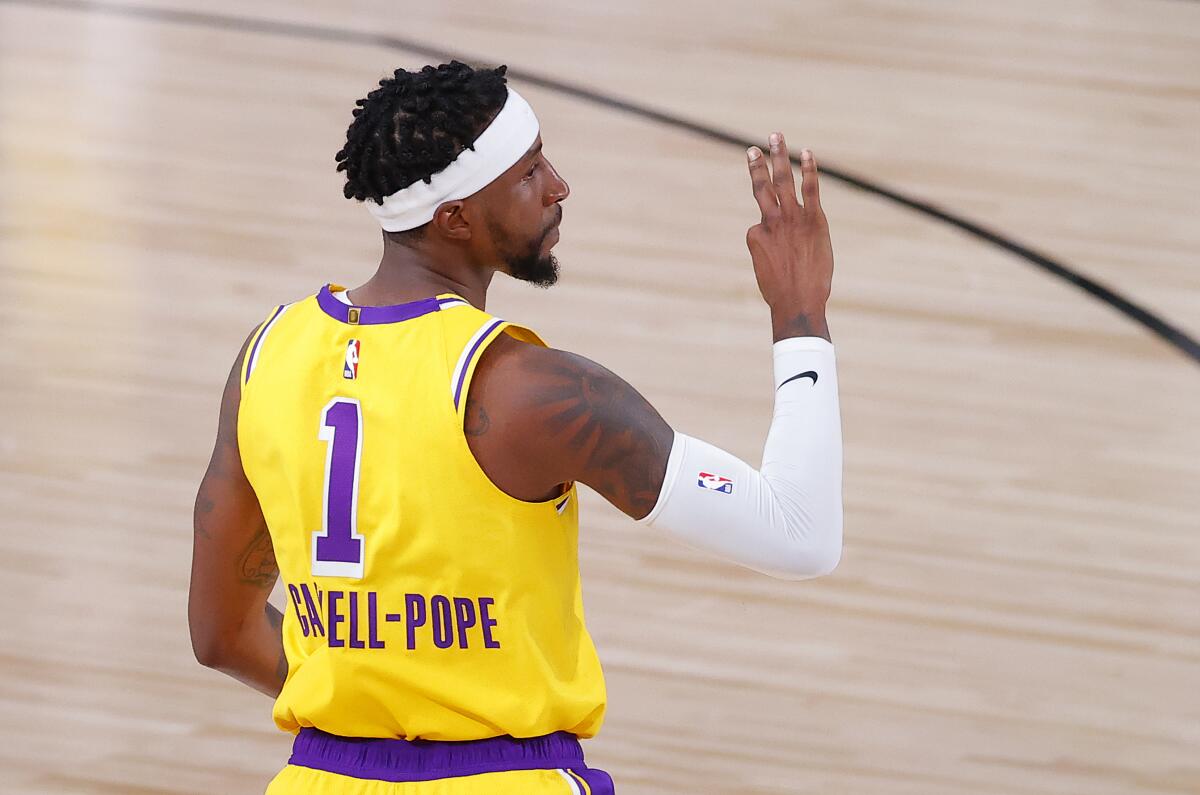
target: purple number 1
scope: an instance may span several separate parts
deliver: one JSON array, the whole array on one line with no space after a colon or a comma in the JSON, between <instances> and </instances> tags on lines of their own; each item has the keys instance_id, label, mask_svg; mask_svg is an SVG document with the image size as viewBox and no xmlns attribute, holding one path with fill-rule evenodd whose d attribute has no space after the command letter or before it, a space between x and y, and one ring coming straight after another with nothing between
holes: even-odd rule
<instances>
[{"instance_id":1,"label":"purple number 1","mask_svg":"<svg viewBox=\"0 0 1200 795\"><path fill-rule=\"evenodd\" d=\"M339 397L331 400L322 411L318 437L327 443L322 521L322 529L313 533L311 573L315 576L332 576L361 579L364 573L364 538L357 531L357 504L362 443L362 407L357 399Z\"/></svg>"}]
</instances>

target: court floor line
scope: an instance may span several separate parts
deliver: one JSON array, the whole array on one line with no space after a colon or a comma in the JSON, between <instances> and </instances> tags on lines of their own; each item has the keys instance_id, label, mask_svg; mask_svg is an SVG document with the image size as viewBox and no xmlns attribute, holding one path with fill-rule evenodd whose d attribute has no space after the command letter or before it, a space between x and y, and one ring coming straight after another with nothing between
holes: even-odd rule
<instances>
[{"instance_id":1,"label":"court floor line","mask_svg":"<svg viewBox=\"0 0 1200 795\"><path fill-rule=\"evenodd\" d=\"M1100 300L1169 344L1200 365L1200 342L1171 321L1070 266L1007 235L927 201L900 192L843 169L821 161L822 174L953 227L981 241L1005 251L1055 277L1066 281L1096 300ZM0 4L91 12L131 18L225 30L373 46L413 53L440 61L457 60L478 65L480 59L401 37L292 22L183 10L150 8L91 0L0 0ZM510 78L692 133L704 138L744 148L758 143L741 135L529 71L510 67L507 72Z\"/></svg>"}]
</instances>

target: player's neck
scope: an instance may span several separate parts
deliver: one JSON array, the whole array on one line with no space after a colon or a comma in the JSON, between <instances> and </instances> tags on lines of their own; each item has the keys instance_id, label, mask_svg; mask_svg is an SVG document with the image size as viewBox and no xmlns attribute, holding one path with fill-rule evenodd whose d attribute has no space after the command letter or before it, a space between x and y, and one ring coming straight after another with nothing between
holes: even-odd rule
<instances>
[{"instance_id":1,"label":"player's neck","mask_svg":"<svg viewBox=\"0 0 1200 795\"><path fill-rule=\"evenodd\" d=\"M376 273L362 285L350 290L351 302L361 306L386 306L414 301L448 292L458 295L480 310L485 309L486 293L494 271L476 268L448 257L434 257L420 250L393 245L387 245Z\"/></svg>"}]
</instances>

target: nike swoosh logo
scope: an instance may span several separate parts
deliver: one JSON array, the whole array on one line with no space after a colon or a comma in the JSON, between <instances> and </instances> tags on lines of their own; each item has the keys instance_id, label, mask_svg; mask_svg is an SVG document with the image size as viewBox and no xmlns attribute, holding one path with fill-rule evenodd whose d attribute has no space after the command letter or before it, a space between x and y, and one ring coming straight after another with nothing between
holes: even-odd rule
<instances>
[{"instance_id":1,"label":"nike swoosh logo","mask_svg":"<svg viewBox=\"0 0 1200 795\"><path fill-rule=\"evenodd\" d=\"M813 384L816 385L818 378L818 374L814 371L805 371L805 372L794 375L790 377L780 384L779 388L794 380L801 378L811 377Z\"/></svg>"}]
</instances>

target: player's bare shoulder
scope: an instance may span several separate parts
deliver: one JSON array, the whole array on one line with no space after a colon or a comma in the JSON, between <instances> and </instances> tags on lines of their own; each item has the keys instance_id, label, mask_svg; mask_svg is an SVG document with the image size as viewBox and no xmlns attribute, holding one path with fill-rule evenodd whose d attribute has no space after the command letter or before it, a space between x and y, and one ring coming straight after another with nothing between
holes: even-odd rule
<instances>
[{"instance_id":1,"label":"player's bare shoulder","mask_svg":"<svg viewBox=\"0 0 1200 795\"><path fill-rule=\"evenodd\" d=\"M597 363L575 353L528 343L503 334L493 342L479 363L467 400L465 429L471 448L487 473L508 493L528 500L527 494L549 492L556 484L578 480L586 483L627 514L638 519L651 511L660 491L673 439L673 429L631 384Z\"/></svg>"}]
</instances>

